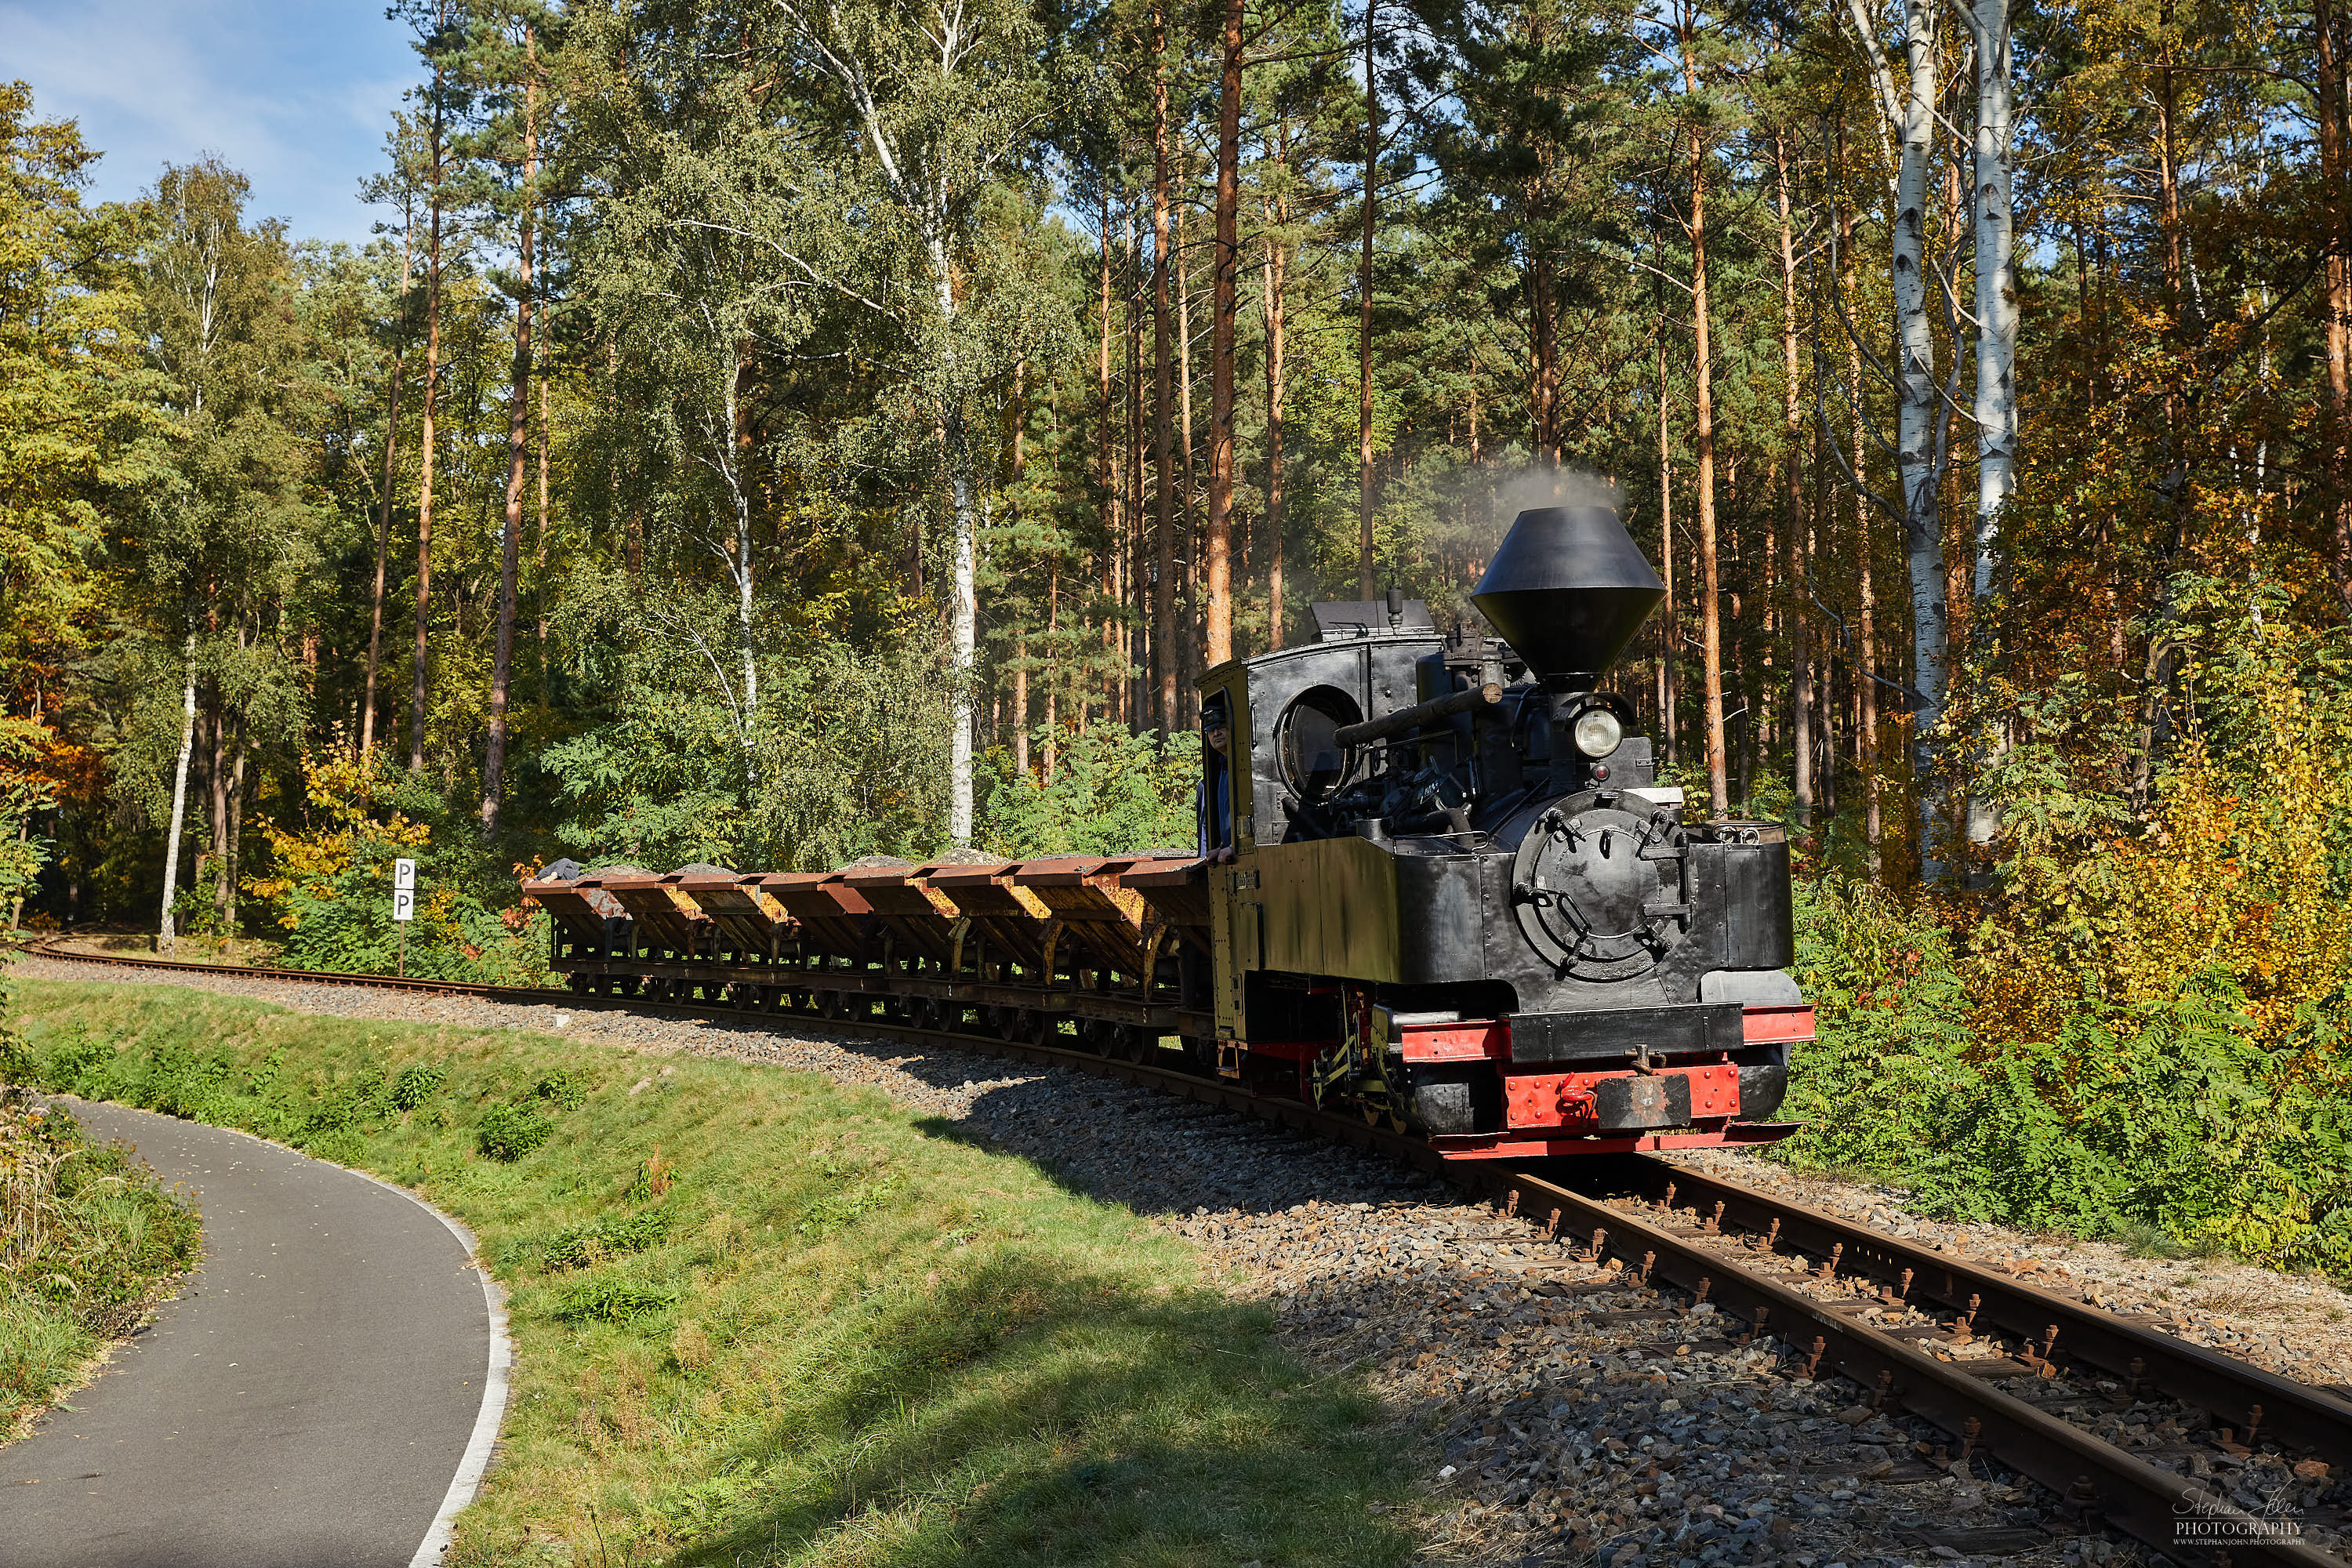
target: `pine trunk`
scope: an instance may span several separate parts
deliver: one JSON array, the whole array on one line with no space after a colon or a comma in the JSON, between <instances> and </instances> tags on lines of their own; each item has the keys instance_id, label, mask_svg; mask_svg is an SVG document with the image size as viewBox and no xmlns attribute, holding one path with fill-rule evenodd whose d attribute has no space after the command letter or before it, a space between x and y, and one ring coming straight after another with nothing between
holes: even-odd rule
<instances>
[{"instance_id":1,"label":"pine trunk","mask_svg":"<svg viewBox=\"0 0 2352 1568\"><path fill-rule=\"evenodd\" d=\"M395 326L387 395L387 422L380 497L381 503L372 583L370 630L360 716L360 758L363 766L369 762L374 743L390 534L397 480L397 445L404 346L404 321ZM412 235L404 206L403 230L403 263L396 310L404 318L412 276Z\"/></svg>"},{"instance_id":2,"label":"pine trunk","mask_svg":"<svg viewBox=\"0 0 2352 1568\"><path fill-rule=\"evenodd\" d=\"M1214 203L1215 244L1212 325L1212 398L1206 561L1202 588L1206 618L1205 658L1212 668L1232 658L1230 560L1231 520L1235 459L1234 420L1238 284L1238 181L1244 0L1228 0L1224 6L1219 118L1219 149Z\"/></svg>"},{"instance_id":3,"label":"pine trunk","mask_svg":"<svg viewBox=\"0 0 2352 1568\"><path fill-rule=\"evenodd\" d=\"M1372 290L1378 190L1378 159L1381 122L1376 74L1377 8L1368 3L1365 18L1366 149L1361 183L1361 249L1358 283L1360 301L1359 342L1360 360L1360 492L1358 598L1370 603L1377 594L1375 560L1372 365Z\"/></svg>"},{"instance_id":4,"label":"pine trunk","mask_svg":"<svg viewBox=\"0 0 2352 1568\"><path fill-rule=\"evenodd\" d=\"M1180 661L1175 626L1175 568L1170 289L1171 240L1166 0L1154 7L1153 155L1153 345L1154 568L1151 585L1152 668L1156 676L1155 719L1163 737L1178 725Z\"/></svg>"},{"instance_id":5,"label":"pine trunk","mask_svg":"<svg viewBox=\"0 0 2352 1568\"><path fill-rule=\"evenodd\" d=\"M1782 294L1783 434L1788 444L1784 463L1782 518L1781 602L1786 605L1783 621L1790 653L1790 714L1794 816L1801 827L1811 827L1814 807L1811 760L1810 613L1801 598L1810 574L1810 557L1800 536L1805 523L1801 456L1804 434L1799 395L1800 366L1796 261L1787 135L1777 131L1772 138Z\"/></svg>"},{"instance_id":6,"label":"pine trunk","mask_svg":"<svg viewBox=\"0 0 2352 1568\"><path fill-rule=\"evenodd\" d=\"M1688 132L1691 201L1689 232L1692 246L1695 338L1695 447L1697 520L1699 531L1701 617L1706 735L1711 807L1716 817L1727 816L1730 805L1723 699L1724 682L1713 424L1713 397L1705 199L1706 160L1704 141L1695 125ZM1695 95L1696 86L1689 61L1685 37L1685 88Z\"/></svg>"},{"instance_id":7,"label":"pine trunk","mask_svg":"<svg viewBox=\"0 0 2352 1568\"><path fill-rule=\"evenodd\" d=\"M2314 0L2314 25L2316 46L2317 113L2324 219L2330 232L2325 264L2325 353L2327 396L2325 450L2331 518L2329 563L2333 586L2347 614L2352 616L2352 169L2348 167L2344 119L2346 93L2343 40L2337 34L2336 0Z\"/></svg>"},{"instance_id":8,"label":"pine trunk","mask_svg":"<svg viewBox=\"0 0 2352 1568\"><path fill-rule=\"evenodd\" d=\"M431 128L431 189L427 267L426 365L421 419L420 491L418 511L409 768L414 773L423 770L430 689L431 545L434 498L436 426L438 384L442 276L442 212L444 167L442 68L436 66Z\"/></svg>"},{"instance_id":9,"label":"pine trunk","mask_svg":"<svg viewBox=\"0 0 2352 1568\"><path fill-rule=\"evenodd\" d=\"M1264 277L1266 394L1266 431L1267 457L1265 505L1266 558L1268 565L1268 648L1277 649L1285 646L1284 566L1284 409L1287 247L1282 202L1278 198L1268 212L1271 228ZM1286 126L1283 152L1287 157Z\"/></svg>"},{"instance_id":10,"label":"pine trunk","mask_svg":"<svg viewBox=\"0 0 2352 1568\"><path fill-rule=\"evenodd\" d=\"M537 175L535 55L531 30L526 28L526 68L524 125L525 201L519 240L520 274L508 422L508 466L501 542L501 560L480 817L484 843L496 843L499 831L508 736L508 713L517 608L520 546L528 460L532 362L532 273L535 203L530 194Z\"/></svg>"}]
</instances>

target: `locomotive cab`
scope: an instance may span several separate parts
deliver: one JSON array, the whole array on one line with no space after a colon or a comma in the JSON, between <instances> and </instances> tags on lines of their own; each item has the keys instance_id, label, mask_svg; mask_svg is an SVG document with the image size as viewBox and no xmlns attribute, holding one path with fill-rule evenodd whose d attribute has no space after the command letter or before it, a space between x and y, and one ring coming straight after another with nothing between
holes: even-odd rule
<instances>
[{"instance_id":1,"label":"locomotive cab","mask_svg":"<svg viewBox=\"0 0 2352 1568\"><path fill-rule=\"evenodd\" d=\"M1202 840L1210 881L1217 1069L1271 1091L1359 1105L1369 1117L1416 1129L1454 1157L1496 1157L1759 1140L1793 1130L1770 1120L1784 1091L1789 1043L1811 1037L1811 1011L1784 971L1792 956L1788 845L1777 823L1683 821L1680 791L1659 786L1632 705L1598 686L1664 591L1612 511L1589 507L1521 512L1472 599L1502 637L1442 636L1417 601L1317 605L1318 641L1212 668L1201 680L1204 731L1223 724L1224 749L1203 744Z\"/></svg>"}]
</instances>

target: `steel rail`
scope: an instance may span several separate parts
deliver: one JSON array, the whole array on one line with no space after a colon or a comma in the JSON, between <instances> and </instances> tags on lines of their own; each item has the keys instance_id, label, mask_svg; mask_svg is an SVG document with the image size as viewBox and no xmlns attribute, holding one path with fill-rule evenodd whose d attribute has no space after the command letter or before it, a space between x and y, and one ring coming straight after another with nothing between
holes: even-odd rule
<instances>
[{"instance_id":1,"label":"steel rail","mask_svg":"<svg viewBox=\"0 0 2352 1568\"><path fill-rule=\"evenodd\" d=\"M1760 1233L1778 1221L1778 1240L1820 1258L1837 1256L1840 1269L1893 1282L1912 1276L1906 1301L1924 1296L2023 1340L2042 1342L2054 1326L2063 1360L2087 1364L2128 1383L2138 1362L2137 1381L2242 1428L2254 1426L2284 1447L2305 1450L2340 1470L2352 1463L2352 1404L2309 1385L1981 1266L1701 1172L1645 1158L1638 1163L1647 1193L1656 1198L1672 1189L1678 1205L1687 1197L1723 1205L1721 1222Z\"/></svg>"},{"instance_id":2,"label":"steel rail","mask_svg":"<svg viewBox=\"0 0 2352 1568\"><path fill-rule=\"evenodd\" d=\"M1548 1210L1564 1246L1594 1229L1605 1233L1591 1261L1617 1258L1645 1282L1656 1277L1706 1299L1803 1356L1811 1376L1827 1367L2048 1488L2084 1523L2103 1521L2174 1560L2288 1568L2342 1568L2342 1560L2275 1533L2218 1490L2158 1468L1873 1326L1849 1319L1823 1302L1708 1245L1528 1173L1463 1169L1418 1141L1350 1116L1252 1093L1224 1080L1081 1051L869 1019L830 1019L713 1005L578 995L570 991L124 957L60 949L52 938L29 951L68 962L479 997L601 1012L669 1013L743 1022L774 1019L959 1049L1127 1081L1399 1160L1482 1192L1530 1218ZM2267 1432L2293 1424L2295 1443L2328 1455L2352 1448L2352 1406L2270 1373L1943 1256L1924 1252L1804 1206L1647 1158L1644 1182L1701 1192L1725 1205L1724 1217L1748 1223L1780 1221L1780 1238L1825 1252L1843 1245L1839 1261L1879 1270L1911 1268L1916 1290L1925 1263L1953 1277L1928 1293L1941 1300L1975 1295L2004 1327L2041 1315L2021 1334L2060 1321L2081 1358L2103 1366L2124 1345L2185 1387L2210 1387L2225 1397L2222 1411L2262 1404ZM2210 1551L2179 1538L2181 1521L2197 1520L2235 1535Z\"/></svg>"},{"instance_id":3,"label":"steel rail","mask_svg":"<svg viewBox=\"0 0 2352 1568\"><path fill-rule=\"evenodd\" d=\"M1517 1173L1503 1179L1526 1213L1557 1210L1559 1229L1606 1231L1602 1252L1634 1260L1644 1277L1660 1277L1738 1314L1785 1342L1810 1338L1808 1373L1833 1370L1958 1437L1977 1423L1973 1444L2054 1493L2084 1522L2102 1521L2178 1561L2186 1557L2296 1568L2341 1568L2341 1561L2295 1541L2275 1538L2268 1524L2234 1505L2226 1492L2158 1468L2090 1433L1990 1386L1956 1363L1942 1362L1875 1328L1850 1321L1821 1300L1646 1219L1614 1209L1533 1175ZM2231 1534L2215 1552L2182 1542L2178 1528L2185 1519L2207 1522Z\"/></svg>"}]
</instances>

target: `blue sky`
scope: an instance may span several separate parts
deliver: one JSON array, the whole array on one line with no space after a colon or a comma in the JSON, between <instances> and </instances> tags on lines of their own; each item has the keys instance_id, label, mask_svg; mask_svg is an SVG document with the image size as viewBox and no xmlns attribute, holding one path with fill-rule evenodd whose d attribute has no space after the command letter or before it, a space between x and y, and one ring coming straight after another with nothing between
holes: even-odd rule
<instances>
[{"instance_id":1,"label":"blue sky","mask_svg":"<svg viewBox=\"0 0 2352 1568\"><path fill-rule=\"evenodd\" d=\"M0 77L28 80L41 119L78 118L86 142L104 152L89 195L94 199L128 199L153 183L163 165L213 153L247 174L253 185L252 216L288 218L293 237L364 243L377 215L357 198L358 181L383 167L383 137L404 89L417 78L406 31L385 18L383 0L0 0Z\"/></svg>"}]
</instances>

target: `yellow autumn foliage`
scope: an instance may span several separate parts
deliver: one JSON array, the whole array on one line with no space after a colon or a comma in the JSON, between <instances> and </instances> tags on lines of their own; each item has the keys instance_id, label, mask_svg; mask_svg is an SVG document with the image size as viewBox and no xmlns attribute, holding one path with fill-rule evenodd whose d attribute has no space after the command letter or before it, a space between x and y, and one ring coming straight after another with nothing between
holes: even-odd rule
<instances>
[{"instance_id":1,"label":"yellow autumn foliage","mask_svg":"<svg viewBox=\"0 0 2352 1568\"><path fill-rule=\"evenodd\" d=\"M365 855L379 859L387 853L413 855L429 843L430 828L395 811L380 821L370 815L382 779L375 759L360 762L336 750L309 754L303 760L305 796L324 824L306 831L263 818L260 825L271 850L271 870L241 879L246 891L280 909L276 923L290 931L299 924L300 915L291 900L299 889L316 901L336 897L335 882ZM429 918L434 894L420 901L420 911Z\"/></svg>"}]
</instances>

